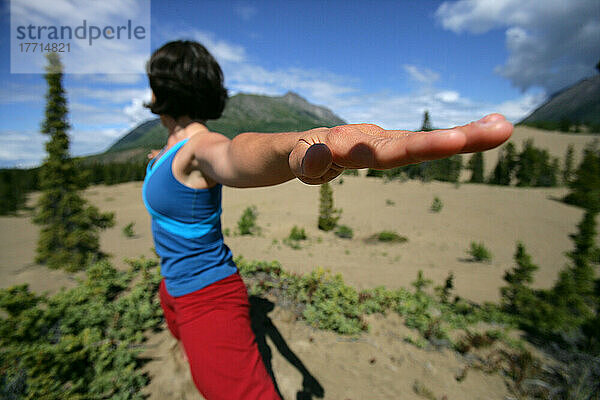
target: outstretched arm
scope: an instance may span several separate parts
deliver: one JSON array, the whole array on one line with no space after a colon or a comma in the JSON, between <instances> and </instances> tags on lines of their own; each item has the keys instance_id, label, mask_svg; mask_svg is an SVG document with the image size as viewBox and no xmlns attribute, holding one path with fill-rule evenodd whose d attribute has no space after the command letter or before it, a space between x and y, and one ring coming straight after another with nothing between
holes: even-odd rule
<instances>
[{"instance_id":1,"label":"outstretched arm","mask_svg":"<svg viewBox=\"0 0 600 400\"><path fill-rule=\"evenodd\" d=\"M319 184L329 181L346 169L370 168L387 169L428 160L445 158L458 153L467 153L483 151L496 147L506 141L512 133L513 126L500 114L491 114L476 122L449 129L425 132L385 130L375 125L367 124L343 125L331 128L317 128L305 132L273 134L243 133L230 140L218 134L203 137L194 148L194 155L200 170L214 180L228 186L247 187L266 186L278 184L296 177L308 184Z\"/></svg>"}]
</instances>

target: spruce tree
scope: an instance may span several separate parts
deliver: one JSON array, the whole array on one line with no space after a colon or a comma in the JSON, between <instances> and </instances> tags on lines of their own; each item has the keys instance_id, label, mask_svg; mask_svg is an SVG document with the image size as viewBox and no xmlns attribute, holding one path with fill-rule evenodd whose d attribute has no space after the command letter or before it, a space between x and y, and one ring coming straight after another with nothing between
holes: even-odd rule
<instances>
[{"instance_id":1,"label":"spruce tree","mask_svg":"<svg viewBox=\"0 0 600 400\"><path fill-rule=\"evenodd\" d=\"M574 149L573 144L569 144L565 154L564 165L562 172L563 184L568 185L571 183L573 177L574 169Z\"/></svg>"},{"instance_id":2,"label":"spruce tree","mask_svg":"<svg viewBox=\"0 0 600 400\"><path fill-rule=\"evenodd\" d=\"M523 149L519 154L516 171L517 186L535 186L535 181L540 172L539 169L540 165L539 160L539 155L536 148L533 145L533 141L530 139L524 142Z\"/></svg>"},{"instance_id":3,"label":"spruce tree","mask_svg":"<svg viewBox=\"0 0 600 400\"><path fill-rule=\"evenodd\" d=\"M24 207L26 200L26 194L29 189L27 184L25 181L27 177L27 171L12 169L2 169L0 172L0 215L10 214L15 212L19 209Z\"/></svg>"},{"instance_id":4,"label":"spruce tree","mask_svg":"<svg viewBox=\"0 0 600 400\"><path fill-rule=\"evenodd\" d=\"M596 231L595 226L595 217L597 213L587 209L583 219L578 225L578 233L570 236L575 245L575 249L567 254L572 261L571 265L561 271L558 279L553 289L553 302L565 310L566 320L572 325L579 325L584 321L593 317L596 300L594 290L594 270L590 263L590 255L593 248Z\"/></svg>"},{"instance_id":5,"label":"spruce tree","mask_svg":"<svg viewBox=\"0 0 600 400\"><path fill-rule=\"evenodd\" d=\"M100 213L96 207L88 205L78 192L86 187L85 177L78 166L69 154L69 138L66 131L70 128L67 118L68 111L66 98L62 83L62 65L57 53L49 53L45 77L48 87L46 98L45 118L41 127L41 132L49 137L46 146L47 155L40 170L40 187L42 194L38 202L34 222L42 226L37 247L36 262L44 264L51 268L63 268L69 271L77 271L85 268L88 262L94 261L104 256L99 248L98 230L114 225L113 213Z\"/></svg>"},{"instance_id":6,"label":"spruce tree","mask_svg":"<svg viewBox=\"0 0 600 400\"><path fill-rule=\"evenodd\" d=\"M499 154L498 161L490 178L488 183L499 185L510 185L513 178L514 172L517 165L517 156L515 147L513 143L509 141L501 150Z\"/></svg>"},{"instance_id":7,"label":"spruce tree","mask_svg":"<svg viewBox=\"0 0 600 400\"><path fill-rule=\"evenodd\" d=\"M339 220L341 211L334 208L333 199L333 192L329 183L323 183L320 188L320 203L318 223L318 228L325 231L330 231L334 229L337 225L337 221Z\"/></svg>"},{"instance_id":8,"label":"spruce tree","mask_svg":"<svg viewBox=\"0 0 600 400\"><path fill-rule=\"evenodd\" d=\"M430 120L430 118L428 110L427 109L424 113L423 121L422 124L421 131L432 131L433 129Z\"/></svg>"},{"instance_id":9,"label":"spruce tree","mask_svg":"<svg viewBox=\"0 0 600 400\"><path fill-rule=\"evenodd\" d=\"M484 183L484 160L482 152L477 152L470 158L469 162L468 167L472 172L471 177L469 182L474 183Z\"/></svg>"},{"instance_id":10,"label":"spruce tree","mask_svg":"<svg viewBox=\"0 0 600 400\"><path fill-rule=\"evenodd\" d=\"M597 141L595 141L585 148L582 160L575 174L575 177L570 184L571 192L564 198L565 202L591 210L600 211L600 149Z\"/></svg>"},{"instance_id":11,"label":"spruce tree","mask_svg":"<svg viewBox=\"0 0 600 400\"><path fill-rule=\"evenodd\" d=\"M527 253L524 244L518 241L514 257L516 265L512 270L505 272L504 279L509 285L501 288L502 300L504 306L507 311L516 314L523 313L528 305L533 303L534 292L527 286L533 282L533 274L539 267L531 262L531 256Z\"/></svg>"},{"instance_id":12,"label":"spruce tree","mask_svg":"<svg viewBox=\"0 0 600 400\"><path fill-rule=\"evenodd\" d=\"M578 234L569 235L573 241L575 246L574 250L567 254L573 263L572 272L578 292L585 297L588 302L590 302L594 291L594 269L591 265L590 258L595 247L596 225L595 218L598 213L587 209L581 221L578 225Z\"/></svg>"}]
</instances>

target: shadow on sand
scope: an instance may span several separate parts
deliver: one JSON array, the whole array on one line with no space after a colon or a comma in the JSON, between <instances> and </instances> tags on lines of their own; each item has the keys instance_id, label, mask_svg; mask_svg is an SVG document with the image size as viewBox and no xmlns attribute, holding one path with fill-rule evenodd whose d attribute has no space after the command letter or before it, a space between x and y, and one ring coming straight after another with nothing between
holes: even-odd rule
<instances>
[{"instance_id":1,"label":"shadow on sand","mask_svg":"<svg viewBox=\"0 0 600 400\"><path fill-rule=\"evenodd\" d=\"M301 373L303 377L302 388L296 393L296 400L311 400L315 397L321 399L324 395L324 389L316 379L309 372L302 362L288 346L284 339L267 314L274 309L274 304L268 300L257 296L250 296L249 300L251 307L250 312L252 328L255 334L259 350L261 354L267 370L273 380L277 392L281 395L279 388L272 370L272 352L266 341L267 335L283 357Z\"/></svg>"}]
</instances>

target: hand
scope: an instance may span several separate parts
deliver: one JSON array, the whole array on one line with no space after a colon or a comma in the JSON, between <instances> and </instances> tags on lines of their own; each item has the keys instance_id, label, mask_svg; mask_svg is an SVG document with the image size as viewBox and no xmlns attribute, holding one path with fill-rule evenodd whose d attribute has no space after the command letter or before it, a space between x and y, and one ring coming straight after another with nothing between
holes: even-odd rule
<instances>
[{"instance_id":1,"label":"hand","mask_svg":"<svg viewBox=\"0 0 600 400\"><path fill-rule=\"evenodd\" d=\"M147 158L150 160L154 158L159 154L161 150L153 149L152 148L148 154L147 153Z\"/></svg>"},{"instance_id":2,"label":"hand","mask_svg":"<svg viewBox=\"0 0 600 400\"><path fill-rule=\"evenodd\" d=\"M512 135L513 127L501 114L491 114L478 121L455 128L425 132L385 130L376 125L366 124L344 125L331 128L319 128L308 131L304 136L300 138L290 153L289 158L290 170L302 181L308 184L321 184L329 181L337 176L345 169L371 168L381 170L388 169L429 160L445 158L458 153L468 153L484 151L496 147L506 141Z\"/></svg>"}]
</instances>

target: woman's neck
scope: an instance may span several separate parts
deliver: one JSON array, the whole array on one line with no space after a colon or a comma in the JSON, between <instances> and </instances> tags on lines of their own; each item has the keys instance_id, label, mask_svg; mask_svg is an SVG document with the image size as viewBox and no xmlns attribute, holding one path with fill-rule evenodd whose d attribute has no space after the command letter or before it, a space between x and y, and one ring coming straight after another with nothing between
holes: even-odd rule
<instances>
[{"instance_id":1,"label":"woman's neck","mask_svg":"<svg viewBox=\"0 0 600 400\"><path fill-rule=\"evenodd\" d=\"M208 128L206 126L204 121L193 120L185 115L176 119L168 117L166 118L161 118L161 121L168 131L167 148L182 140L189 138L194 135L201 132L208 132Z\"/></svg>"}]
</instances>

